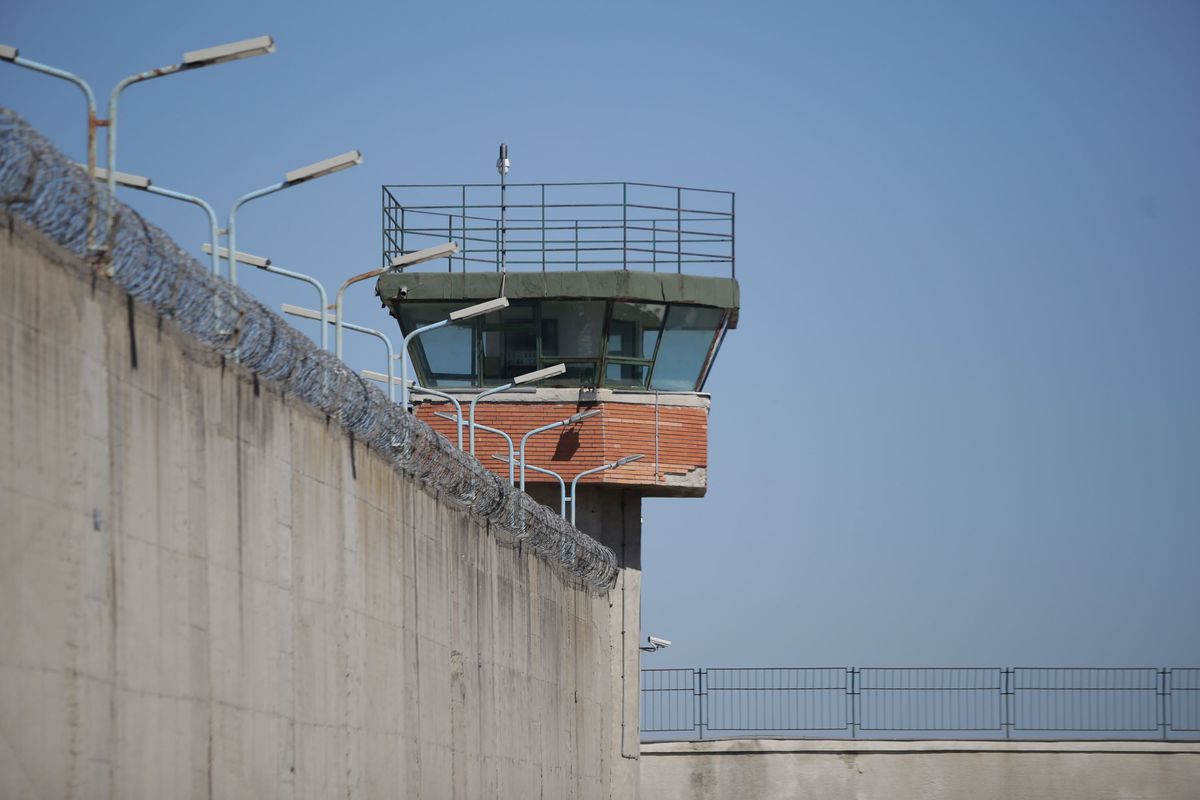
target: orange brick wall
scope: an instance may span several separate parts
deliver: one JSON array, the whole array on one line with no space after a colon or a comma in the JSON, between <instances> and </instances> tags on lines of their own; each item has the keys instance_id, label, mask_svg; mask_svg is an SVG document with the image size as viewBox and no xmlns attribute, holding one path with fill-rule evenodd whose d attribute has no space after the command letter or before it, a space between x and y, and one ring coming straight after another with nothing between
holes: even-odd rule
<instances>
[{"instance_id":1,"label":"orange brick wall","mask_svg":"<svg viewBox=\"0 0 1200 800\"><path fill-rule=\"evenodd\" d=\"M568 483L580 472L631 454L644 453L645 459L582 479L581 483L639 485L671 495L684 479L699 468L707 469L707 409L699 407L657 406L658 460L656 471L655 425L656 409L653 402L642 404L597 402L593 404L549 403L484 401L477 406L476 421L505 431L513 438L515 451L519 452L521 436L532 429L592 408L601 408L603 413L573 425L532 436L526 449L528 462L560 473ZM499 474L507 476L506 463L493 459L492 454L507 455L507 445L497 435L476 431L476 451L480 461ZM454 411L448 402L420 402L416 409L417 416L453 442L456 438L454 422L434 416L434 411ZM557 483L552 477L526 471L526 482ZM703 494L704 480L698 482L687 494ZM469 431L464 424L464 448L469 449ZM469 414L467 402L463 404L464 418Z\"/></svg>"}]
</instances>

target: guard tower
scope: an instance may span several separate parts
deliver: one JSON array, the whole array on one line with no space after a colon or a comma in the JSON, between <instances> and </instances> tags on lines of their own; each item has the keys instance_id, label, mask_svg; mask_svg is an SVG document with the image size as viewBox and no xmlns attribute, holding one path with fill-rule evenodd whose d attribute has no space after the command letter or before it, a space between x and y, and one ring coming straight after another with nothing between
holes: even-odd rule
<instances>
[{"instance_id":1,"label":"guard tower","mask_svg":"<svg viewBox=\"0 0 1200 800\"><path fill-rule=\"evenodd\" d=\"M453 442L457 436L454 397L467 420L472 399L521 375L562 364L561 374L481 398L476 406L475 457L499 474L509 477L509 443L488 428L507 433L519 460L522 437L539 428L576 417L573 421L528 437L525 448L525 488L534 498L556 509L578 477L578 495L565 515L586 532L611 545L615 512L639 521L641 496L703 496L707 487L707 424L711 398L702 392L726 333L737 325L739 301L734 262L734 195L729 192L639 183L506 184L507 153L501 148L501 184L383 186L383 266L401 255L454 240L461 248L452 258L382 275L375 290L406 336L460 309L504 296L509 306L420 334L408 344L409 371L419 387L409 395L416 414ZM591 471L636 454L643 457L602 471Z\"/></svg>"}]
</instances>

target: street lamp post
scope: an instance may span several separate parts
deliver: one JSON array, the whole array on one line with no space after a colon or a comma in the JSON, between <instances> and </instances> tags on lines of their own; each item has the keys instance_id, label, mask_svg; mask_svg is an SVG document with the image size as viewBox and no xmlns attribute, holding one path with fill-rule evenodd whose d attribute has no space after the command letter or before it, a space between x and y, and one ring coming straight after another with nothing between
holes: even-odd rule
<instances>
[{"instance_id":1,"label":"street lamp post","mask_svg":"<svg viewBox=\"0 0 1200 800\"><path fill-rule=\"evenodd\" d=\"M551 470L530 464L526 467L532 471L543 474L550 475L558 480L560 487L560 514L565 520L566 514L566 505L567 501L566 492L566 485L564 480L560 474ZM494 459L505 461L506 459L498 455L493 455ZM506 460L511 464L513 463L511 458Z\"/></svg>"},{"instance_id":2,"label":"street lamp post","mask_svg":"<svg viewBox=\"0 0 1200 800\"><path fill-rule=\"evenodd\" d=\"M116 173L117 163L117 113L119 96L129 85L185 71L275 52L276 48L273 40L269 35L254 38L185 53L180 63L138 73L124 78L115 85L110 95L108 116L107 161L109 197L108 234L111 244L114 234Z\"/></svg>"},{"instance_id":3,"label":"street lamp post","mask_svg":"<svg viewBox=\"0 0 1200 800\"><path fill-rule=\"evenodd\" d=\"M408 350L410 342L421 334L444 327L452 323L469 319L508 307L509 303L507 297L500 297L485 302L454 311L445 319L423 326L416 328L404 337L400 353L402 386L407 387L408 375ZM402 391L401 403L407 409L408 400L405 387Z\"/></svg>"},{"instance_id":4,"label":"street lamp post","mask_svg":"<svg viewBox=\"0 0 1200 800\"><path fill-rule=\"evenodd\" d=\"M96 152L95 145L96 129L103 124L97 117L95 95L89 84L81 78L71 73L45 64L21 57L18 48L7 45L0 45L0 59L22 67L68 81L78 87L84 94L87 106L87 167L89 175L94 175L96 168ZM93 195L89 198L88 213L86 228L86 245L89 251L97 249L93 240L95 225L95 204Z\"/></svg>"},{"instance_id":5,"label":"street lamp post","mask_svg":"<svg viewBox=\"0 0 1200 800\"><path fill-rule=\"evenodd\" d=\"M387 382L389 400L394 401L394 388L395 380L393 364L394 353L390 338L378 330L343 321L342 326L349 330L372 336L383 342L387 355L387 374L381 377ZM281 307L284 313L320 321L321 320L330 325L335 324L332 315L315 310L295 306L284 303Z\"/></svg>"},{"instance_id":6,"label":"street lamp post","mask_svg":"<svg viewBox=\"0 0 1200 800\"><path fill-rule=\"evenodd\" d=\"M463 429L464 425L461 404L459 400L451 394L434 389L417 385L414 381L410 381L405 384L409 393L414 391L447 400L454 406L455 410L454 420L456 424L457 443L458 449L463 450ZM437 415L446 416L440 412L433 412Z\"/></svg>"},{"instance_id":7,"label":"street lamp post","mask_svg":"<svg viewBox=\"0 0 1200 800\"><path fill-rule=\"evenodd\" d=\"M509 485L515 484L515 450L513 441L510 435L506 432L500 429L481 424L476 425L481 431L499 436L504 439L507 445L509 454ZM447 419L451 419L449 415L443 412L434 412L434 415Z\"/></svg>"},{"instance_id":8,"label":"street lamp post","mask_svg":"<svg viewBox=\"0 0 1200 800\"><path fill-rule=\"evenodd\" d=\"M531 437L539 433L574 424L601 413L602 409L594 409L576 414L568 418L535 428L526 433L521 439L519 459L520 463L520 490L525 491L526 444Z\"/></svg>"},{"instance_id":9,"label":"street lamp post","mask_svg":"<svg viewBox=\"0 0 1200 800\"><path fill-rule=\"evenodd\" d=\"M387 268L368 271L348 278L339 288L334 305L335 317L335 352L338 357L342 358L342 346L341 323L344 293L350 285L381 275L389 271L400 270L404 267L443 257L449 257L458 251L458 246L454 241L399 256L393 260ZM402 398L404 393L402 385Z\"/></svg>"},{"instance_id":10,"label":"street lamp post","mask_svg":"<svg viewBox=\"0 0 1200 800\"><path fill-rule=\"evenodd\" d=\"M236 257L237 261L257 268L266 272L307 283L317 290L320 302L319 308L324 308L327 302L327 294L322 284L314 277L301 273L275 266L270 259L241 252L237 252ZM205 244L201 246L204 253L212 253L215 265L218 258L228 258L228 249L224 247L217 248L215 252L211 246ZM320 329L320 345L322 350L327 350L327 328L321 324Z\"/></svg>"},{"instance_id":11,"label":"street lamp post","mask_svg":"<svg viewBox=\"0 0 1200 800\"><path fill-rule=\"evenodd\" d=\"M236 252L236 215L239 208L249 201L361 164L363 159L361 154L357 149L287 173L281 182L247 193L235 201L229 212L227 234L229 252ZM229 260L229 280L236 285L237 279L236 260Z\"/></svg>"},{"instance_id":12,"label":"street lamp post","mask_svg":"<svg viewBox=\"0 0 1200 800\"><path fill-rule=\"evenodd\" d=\"M571 485L570 501L571 509L571 523L574 527L576 523L577 503L577 494L576 489L578 481L583 478L590 475L609 470L614 469L644 458L644 454L637 454L623 457L617 460L586 471L581 472L572 480Z\"/></svg>"},{"instance_id":13,"label":"street lamp post","mask_svg":"<svg viewBox=\"0 0 1200 800\"><path fill-rule=\"evenodd\" d=\"M106 168L105 173L108 190L108 236L111 244L115 233L113 229L116 208L115 191L118 182L116 169L117 125L118 100L123 90L132 84L185 71L275 52L276 48L273 40L269 35L184 53L180 63L138 73L124 78L115 85L109 97L108 120L97 118L95 95L87 82L71 73L21 57L18 48L0 44L0 59L71 82L83 90L88 106L87 162L89 175L100 177L96 168L95 133L97 127L108 127ZM88 250L97 250L101 247L94 240L95 210L89 205L88 232ZM172 196L165 190L154 193ZM194 197L178 197L193 202Z\"/></svg>"},{"instance_id":14,"label":"street lamp post","mask_svg":"<svg viewBox=\"0 0 1200 800\"><path fill-rule=\"evenodd\" d=\"M517 376L507 383L482 391L473 398L470 405L470 452L473 456L475 452L475 417L477 403L485 397L507 391L518 386L536 382L563 374L566 370L566 363L560 363L550 367L544 368Z\"/></svg>"},{"instance_id":15,"label":"street lamp post","mask_svg":"<svg viewBox=\"0 0 1200 800\"><path fill-rule=\"evenodd\" d=\"M211 205L199 197L157 186L147 177L116 171L114 178L116 184L141 191L187 202L199 206L207 214L210 230L210 241L215 245L219 235L219 221ZM109 170L102 168L94 168L95 179L109 182ZM214 252L211 259L211 269L216 274L219 267L217 256ZM205 245L205 252L211 252L211 246Z\"/></svg>"}]
</instances>

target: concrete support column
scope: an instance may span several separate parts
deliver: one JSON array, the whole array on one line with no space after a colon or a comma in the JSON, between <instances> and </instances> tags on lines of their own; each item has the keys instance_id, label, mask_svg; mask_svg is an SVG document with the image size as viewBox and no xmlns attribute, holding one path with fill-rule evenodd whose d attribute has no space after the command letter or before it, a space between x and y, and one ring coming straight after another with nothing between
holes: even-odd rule
<instances>
[{"instance_id":1,"label":"concrete support column","mask_svg":"<svg viewBox=\"0 0 1200 800\"><path fill-rule=\"evenodd\" d=\"M610 594L610 616L612 652L612 696L621 698L621 708L613 710L620 715L619 725L609 727L619 738L608 750L631 764L631 769L613 768L619 784L613 786L612 797L633 798L639 797L639 781L636 763L640 750L640 686L640 652L638 648L641 626L641 496L639 490L599 485L580 485L576 514L578 528L609 547L616 553L621 570L617 584Z\"/></svg>"}]
</instances>

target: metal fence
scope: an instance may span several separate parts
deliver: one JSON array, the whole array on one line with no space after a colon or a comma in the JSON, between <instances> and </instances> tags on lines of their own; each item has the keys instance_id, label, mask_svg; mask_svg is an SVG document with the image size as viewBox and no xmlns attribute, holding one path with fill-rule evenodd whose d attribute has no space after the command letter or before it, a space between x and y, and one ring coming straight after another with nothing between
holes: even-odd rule
<instances>
[{"instance_id":1,"label":"metal fence","mask_svg":"<svg viewBox=\"0 0 1200 800\"><path fill-rule=\"evenodd\" d=\"M732 192L641 183L586 183L509 184L502 190L499 184L383 185L383 265L399 255L453 239L460 244L460 252L449 261L449 270L576 271L590 269L627 269L735 277L735 197Z\"/></svg>"},{"instance_id":2,"label":"metal fence","mask_svg":"<svg viewBox=\"0 0 1200 800\"><path fill-rule=\"evenodd\" d=\"M641 731L645 741L757 736L809 736L825 738L1054 739L1061 738L1200 739L1200 668L758 668L648 669L641 672Z\"/></svg>"}]
</instances>

